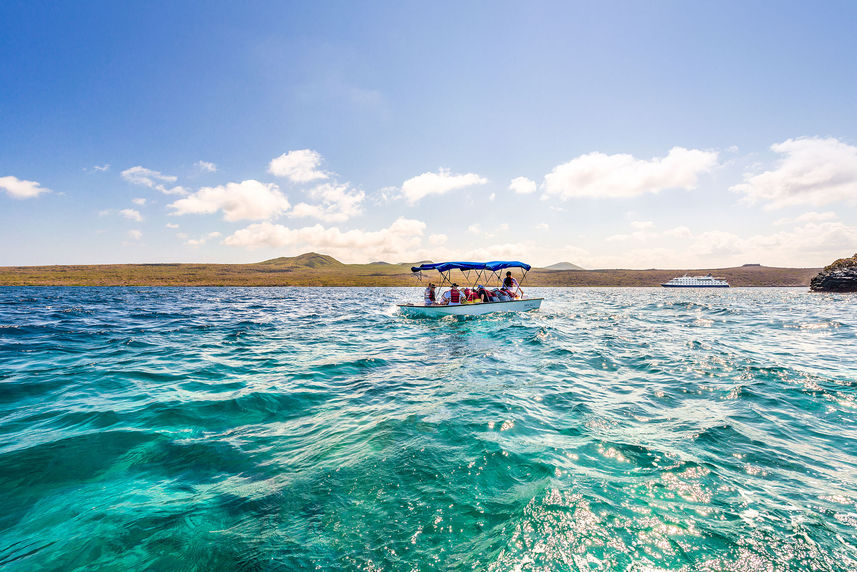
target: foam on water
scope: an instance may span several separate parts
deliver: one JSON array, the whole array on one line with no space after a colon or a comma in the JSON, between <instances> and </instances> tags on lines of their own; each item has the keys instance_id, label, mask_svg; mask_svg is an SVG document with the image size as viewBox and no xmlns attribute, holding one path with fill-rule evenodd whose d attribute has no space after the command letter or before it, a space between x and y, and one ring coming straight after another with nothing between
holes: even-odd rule
<instances>
[{"instance_id":1,"label":"foam on water","mask_svg":"<svg viewBox=\"0 0 857 572\"><path fill-rule=\"evenodd\" d=\"M519 570L851 570L857 568L857 296L811 294L801 289L735 289L716 291L641 289L530 289L546 298L540 312L433 321L401 318L390 304L421 295L416 289L254 288L1 288L0 301L0 564L4 569L391 570L436 569Z\"/></svg>"}]
</instances>

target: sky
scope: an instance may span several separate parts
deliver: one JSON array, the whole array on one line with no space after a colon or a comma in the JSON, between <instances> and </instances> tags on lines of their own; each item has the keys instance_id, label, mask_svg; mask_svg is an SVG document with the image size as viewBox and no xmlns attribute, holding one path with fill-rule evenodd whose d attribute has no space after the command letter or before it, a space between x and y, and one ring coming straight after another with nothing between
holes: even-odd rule
<instances>
[{"instance_id":1,"label":"sky","mask_svg":"<svg viewBox=\"0 0 857 572\"><path fill-rule=\"evenodd\" d=\"M746 264L818 267L857 250L857 3L764 1L546 2L46 2L5 0L0 11L0 265L190 262L245 263L313 251L332 255L343 262L516 259L540 266L566 261L588 268L712 268Z\"/></svg>"}]
</instances>

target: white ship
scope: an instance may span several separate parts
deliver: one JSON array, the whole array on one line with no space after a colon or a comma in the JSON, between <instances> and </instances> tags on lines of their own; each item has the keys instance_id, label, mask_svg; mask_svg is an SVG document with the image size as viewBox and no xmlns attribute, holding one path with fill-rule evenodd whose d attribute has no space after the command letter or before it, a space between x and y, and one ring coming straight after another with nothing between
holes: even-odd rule
<instances>
[{"instance_id":1,"label":"white ship","mask_svg":"<svg viewBox=\"0 0 857 572\"><path fill-rule=\"evenodd\" d=\"M686 274L684 276L675 278L665 283L661 283L661 287L676 288L684 287L689 288L721 288L730 287L725 278L714 277L710 274L703 276L690 276Z\"/></svg>"}]
</instances>

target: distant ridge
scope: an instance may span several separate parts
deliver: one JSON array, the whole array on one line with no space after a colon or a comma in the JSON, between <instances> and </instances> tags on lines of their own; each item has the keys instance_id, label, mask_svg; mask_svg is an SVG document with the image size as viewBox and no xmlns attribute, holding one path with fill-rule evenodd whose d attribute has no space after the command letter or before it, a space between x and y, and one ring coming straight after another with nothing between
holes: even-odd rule
<instances>
[{"instance_id":1,"label":"distant ridge","mask_svg":"<svg viewBox=\"0 0 857 572\"><path fill-rule=\"evenodd\" d=\"M584 270L584 268L569 262L560 262L543 268L546 270Z\"/></svg>"},{"instance_id":2,"label":"distant ridge","mask_svg":"<svg viewBox=\"0 0 857 572\"><path fill-rule=\"evenodd\" d=\"M345 264L328 255L311 252L293 257L282 257L251 264L212 264L190 263L30 266L0 267L0 286L294 286L416 286L410 267L429 262L392 264L375 262L370 264ZM559 287L581 286L656 287L672 278L686 274L702 275L710 273L725 277L732 286L806 286L821 268L782 268L759 266L747 266L724 268L639 270L627 269L587 270L565 262L542 268L534 268L527 276L526 284L530 286ZM452 278L462 280L461 276L454 274Z\"/></svg>"},{"instance_id":3,"label":"distant ridge","mask_svg":"<svg viewBox=\"0 0 857 572\"><path fill-rule=\"evenodd\" d=\"M258 264L269 265L312 268L329 267L344 266L344 264L331 256L311 252L292 257L281 257L264 261Z\"/></svg>"}]
</instances>

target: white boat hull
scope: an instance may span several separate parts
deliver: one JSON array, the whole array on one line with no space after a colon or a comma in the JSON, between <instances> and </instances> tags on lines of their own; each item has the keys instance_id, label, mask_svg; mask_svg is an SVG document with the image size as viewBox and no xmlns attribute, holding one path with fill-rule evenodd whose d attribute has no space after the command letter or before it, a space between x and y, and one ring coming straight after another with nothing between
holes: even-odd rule
<instances>
[{"instance_id":1,"label":"white boat hull","mask_svg":"<svg viewBox=\"0 0 857 572\"><path fill-rule=\"evenodd\" d=\"M476 302L466 303L459 305L437 305L431 306L404 304L398 305L399 312L408 317L431 318L438 318L446 316L465 316L480 315L498 312L516 312L538 310L543 298L533 298L512 301L484 303Z\"/></svg>"}]
</instances>

